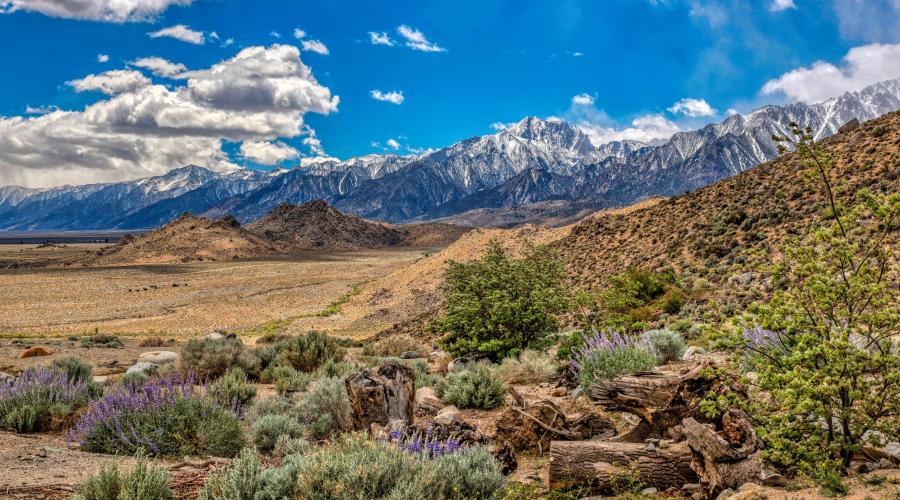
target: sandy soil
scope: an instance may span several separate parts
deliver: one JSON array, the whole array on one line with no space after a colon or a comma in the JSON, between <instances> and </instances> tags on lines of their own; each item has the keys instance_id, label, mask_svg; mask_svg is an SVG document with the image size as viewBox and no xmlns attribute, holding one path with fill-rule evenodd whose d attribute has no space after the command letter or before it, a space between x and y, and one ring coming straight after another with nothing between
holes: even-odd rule
<instances>
[{"instance_id":1,"label":"sandy soil","mask_svg":"<svg viewBox=\"0 0 900 500\"><path fill-rule=\"evenodd\" d=\"M338 253L309 253L283 259L66 269L60 268L16 269L0 270L0 337L41 335L48 336L65 336L89 332L97 328L106 333L141 335L153 334L187 336L207 333L215 329L247 330L272 321L316 315L349 291L354 284L374 280L409 264L422 255L421 250L382 250ZM344 321L310 321L307 325L333 330L346 326Z\"/></svg>"}]
</instances>

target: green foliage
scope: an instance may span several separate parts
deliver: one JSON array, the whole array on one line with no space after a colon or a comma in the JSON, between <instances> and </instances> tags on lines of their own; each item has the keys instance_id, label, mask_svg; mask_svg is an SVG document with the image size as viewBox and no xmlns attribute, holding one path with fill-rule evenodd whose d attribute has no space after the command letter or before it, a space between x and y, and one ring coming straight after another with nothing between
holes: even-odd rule
<instances>
[{"instance_id":1,"label":"green foliage","mask_svg":"<svg viewBox=\"0 0 900 500\"><path fill-rule=\"evenodd\" d=\"M598 380L608 380L624 374L652 370L656 365L657 359L646 343L632 336L619 334L615 332L601 333L595 331L592 337L586 337L584 346L580 348L573 358L577 364L578 372L577 376L580 386L586 391Z\"/></svg>"},{"instance_id":2,"label":"green foliage","mask_svg":"<svg viewBox=\"0 0 900 500\"><path fill-rule=\"evenodd\" d=\"M737 339L758 374L758 385L771 393L759 432L767 445L767 458L779 465L794 466L818 479L826 489L839 493L833 470L846 470L855 452L862 448L867 431L877 431L891 439L900 438L900 347L895 340L900 324L900 299L894 278L896 271L895 237L900 217L900 195L895 193L881 199L864 191L856 193L856 204L846 208L839 199L840 185L833 184L834 157L813 140L811 132L792 125L796 139L791 142L808 178L820 186L826 204L825 220L803 237L790 242L783 250L784 259L775 270L775 280L785 285L766 303L753 306L751 321L760 328L747 329L742 339ZM828 464L838 464L825 473L821 469Z\"/></svg>"},{"instance_id":3,"label":"green foliage","mask_svg":"<svg viewBox=\"0 0 900 500\"><path fill-rule=\"evenodd\" d=\"M468 365L463 370L449 374L445 381L435 387L436 394L444 401L460 408L469 408L490 409L501 405L505 400L506 387L497 375L496 369L486 362L481 362Z\"/></svg>"},{"instance_id":4,"label":"green foliage","mask_svg":"<svg viewBox=\"0 0 900 500\"><path fill-rule=\"evenodd\" d=\"M510 258L497 240L489 244L486 254L482 259L469 263L449 262L442 288L444 314L430 325L435 332L448 334L442 341L443 346L454 355L478 353L495 360L515 354L557 330L558 322L555 315L566 311L570 305L570 294L564 283L564 264L549 247L529 245L521 258Z\"/></svg>"},{"instance_id":5,"label":"green foliage","mask_svg":"<svg viewBox=\"0 0 900 500\"><path fill-rule=\"evenodd\" d=\"M297 403L296 410L299 421L304 425L304 434L307 438L317 440L326 438L337 432L345 432L352 429L352 411L343 378L324 378L313 383L308 391L301 394Z\"/></svg>"},{"instance_id":6,"label":"green foliage","mask_svg":"<svg viewBox=\"0 0 900 500\"><path fill-rule=\"evenodd\" d=\"M232 407L238 404L242 406L248 405L252 402L256 395L256 389L254 385L249 382L246 374L241 368L236 366L230 370L227 374L209 385L209 394L214 400L227 407Z\"/></svg>"},{"instance_id":7,"label":"green foliage","mask_svg":"<svg viewBox=\"0 0 900 500\"><path fill-rule=\"evenodd\" d=\"M247 374L255 376L259 373L259 359L237 338L226 338L219 339L191 339L183 347L181 351L180 364L182 370L186 372L192 372L201 380L213 380L223 375L234 366L238 366Z\"/></svg>"},{"instance_id":8,"label":"green foliage","mask_svg":"<svg viewBox=\"0 0 900 500\"><path fill-rule=\"evenodd\" d=\"M407 335L393 335L380 340L374 344L372 353L379 356L400 356L403 352L412 351L422 353L424 350L423 344L418 340Z\"/></svg>"},{"instance_id":9,"label":"green foliage","mask_svg":"<svg viewBox=\"0 0 900 500\"><path fill-rule=\"evenodd\" d=\"M95 330L95 334L84 338L80 341L83 348L123 348L124 346L120 338L114 335L106 334L102 334Z\"/></svg>"},{"instance_id":10,"label":"green foliage","mask_svg":"<svg viewBox=\"0 0 900 500\"><path fill-rule=\"evenodd\" d=\"M557 349L557 360L567 360L571 359L578 349L584 345L586 336L586 332L583 330L574 330L569 332L564 336Z\"/></svg>"},{"instance_id":11,"label":"green foliage","mask_svg":"<svg viewBox=\"0 0 900 500\"><path fill-rule=\"evenodd\" d=\"M656 355L658 364L664 364L673 361L681 360L686 350L686 344L681 335L673 331L667 329L648 330L642 335L651 348L652 352Z\"/></svg>"},{"instance_id":12,"label":"green foliage","mask_svg":"<svg viewBox=\"0 0 900 500\"><path fill-rule=\"evenodd\" d=\"M165 469L150 464L144 456L140 455L136 464L129 472L121 473L115 465L109 468L102 468L99 472L76 486L74 500L165 500L173 498L173 494L168 485L169 475Z\"/></svg>"},{"instance_id":13,"label":"green foliage","mask_svg":"<svg viewBox=\"0 0 900 500\"><path fill-rule=\"evenodd\" d=\"M245 449L235 458L229 466L211 473L199 495L199 500L272 500L293 498L296 468L289 464L279 468L271 469L265 469L256 455L249 449Z\"/></svg>"},{"instance_id":14,"label":"green foliage","mask_svg":"<svg viewBox=\"0 0 900 500\"><path fill-rule=\"evenodd\" d=\"M410 366L413 370L415 383L416 388L429 387L434 387L444 379L439 374L430 372L428 364L423 360L417 360Z\"/></svg>"},{"instance_id":15,"label":"green foliage","mask_svg":"<svg viewBox=\"0 0 900 500\"><path fill-rule=\"evenodd\" d=\"M428 460L413 456L389 444L371 441L360 435L350 435L339 439L331 445L301 457L291 457L297 469L296 491L304 491L304 498L311 500L413 499L426 498L451 499L490 498L502 491L506 482L497 463L487 451L481 448L474 448Z\"/></svg>"},{"instance_id":16,"label":"green foliage","mask_svg":"<svg viewBox=\"0 0 900 500\"><path fill-rule=\"evenodd\" d=\"M273 363L277 366L286 365L303 372L311 372L327 361L339 362L345 358L345 351L336 339L318 331L312 331L306 334L287 338L277 342L275 346L277 353Z\"/></svg>"},{"instance_id":17,"label":"green foliage","mask_svg":"<svg viewBox=\"0 0 900 500\"><path fill-rule=\"evenodd\" d=\"M514 384L530 384L548 382L555 378L559 369L559 365L550 357L544 353L532 350L525 350L520 354L518 358L505 358L500 365L498 369L498 375L501 380L507 383Z\"/></svg>"},{"instance_id":18,"label":"green foliage","mask_svg":"<svg viewBox=\"0 0 900 500\"><path fill-rule=\"evenodd\" d=\"M284 437L291 438L298 438L303 436L304 432L303 428L293 415L289 414L271 414L263 416L255 421L251 427L251 434L254 445L263 453L271 453L274 449L280 438Z\"/></svg>"},{"instance_id":19,"label":"green foliage","mask_svg":"<svg viewBox=\"0 0 900 500\"><path fill-rule=\"evenodd\" d=\"M31 433L39 430L38 412L33 404L24 404L14 408L6 414L5 419L6 426L18 433Z\"/></svg>"},{"instance_id":20,"label":"green foliage","mask_svg":"<svg viewBox=\"0 0 900 500\"><path fill-rule=\"evenodd\" d=\"M277 394L283 396L293 392L299 392L304 391L312 380L311 374L299 372L290 366L283 365L272 368L270 371L270 376L275 386Z\"/></svg>"},{"instance_id":21,"label":"green foliage","mask_svg":"<svg viewBox=\"0 0 900 500\"><path fill-rule=\"evenodd\" d=\"M607 287L596 296L586 292L579 293L579 305L588 324L600 328L609 328L634 332L646 329L648 324L664 313L673 314L680 312L688 295L682 288L674 272L652 272L640 269L631 268L623 272L610 276Z\"/></svg>"},{"instance_id":22,"label":"green foliage","mask_svg":"<svg viewBox=\"0 0 900 500\"><path fill-rule=\"evenodd\" d=\"M75 382L79 382L92 383L92 367L75 356L70 356L56 359L51 363L51 367L62 371L66 373L68 380Z\"/></svg>"},{"instance_id":23,"label":"green foliage","mask_svg":"<svg viewBox=\"0 0 900 500\"><path fill-rule=\"evenodd\" d=\"M315 374L316 378L339 378L344 379L348 376L357 372L358 368L355 364L342 361L334 361L333 359L329 359L316 369Z\"/></svg>"}]
</instances>

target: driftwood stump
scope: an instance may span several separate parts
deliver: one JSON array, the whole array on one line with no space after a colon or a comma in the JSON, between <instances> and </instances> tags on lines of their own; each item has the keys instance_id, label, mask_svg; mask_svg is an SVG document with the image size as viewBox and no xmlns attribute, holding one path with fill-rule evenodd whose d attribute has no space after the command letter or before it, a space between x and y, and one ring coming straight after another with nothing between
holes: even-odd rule
<instances>
[{"instance_id":1,"label":"driftwood stump","mask_svg":"<svg viewBox=\"0 0 900 500\"><path fill-rule=\"evenodd\" d=\"M618 481L630 476L637 476L641 482L662 490L672 487L680 488L683 484L697 482L697 475L691 467L692 452L686 443L674 443L664 447L649 446L645 444L604 441L552 441L550 448L550 461L549 480L551 488L568 487L574 485L590 485L599 492L607 493L612 491Z\"/></svg>"},{"instance_id":2,"label":"driftwood stump","mask_svg":"<svg viewBox=\"0 0 900 500\"><path fill-rule=\"evenodd\" d=\"M401 421L407 425L413 422L415 386L412 369L395 362L387 362L374 369L367 369L348 378L345 383L352 410L353 428L357 430L369 430L373 423L387 425L393 421Z\"/></svg>"},{"instance_id":3,"label":"driftwood stump","mask_svg":"<svg viewBox=\"0 0 900 500\"><path fill-rule=\"evenodd\" d=\"M721 430L717 432L711 425L704 425L691 418L684 419L680 432L684 435L685 441L693 452L692 467L698 474L702 486L708 494L713 495L727 488L736 489L746 482L759 482L762 472L758 452L761 445L748 415L743 411L731 409L722 417Z\"/></svg>"}]
</instances>

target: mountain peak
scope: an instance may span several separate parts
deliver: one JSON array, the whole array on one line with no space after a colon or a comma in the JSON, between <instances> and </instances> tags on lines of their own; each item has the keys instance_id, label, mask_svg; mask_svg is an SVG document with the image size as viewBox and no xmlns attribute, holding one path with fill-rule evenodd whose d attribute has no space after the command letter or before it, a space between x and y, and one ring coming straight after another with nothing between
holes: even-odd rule
<instances>
[{"instance_id":1,"label":"mountain peak","mask_svg":"<svg viewBox=\"0 0 900 500\"><path fill-rule=\"evenodd\" d=\"M533 116L528 116L501 132L516 136L528 140L540 142L568 149L578 154L588 154L594 149L587 135L564 120L555 117L544 119Z\"/></svg>"}]
</instances>

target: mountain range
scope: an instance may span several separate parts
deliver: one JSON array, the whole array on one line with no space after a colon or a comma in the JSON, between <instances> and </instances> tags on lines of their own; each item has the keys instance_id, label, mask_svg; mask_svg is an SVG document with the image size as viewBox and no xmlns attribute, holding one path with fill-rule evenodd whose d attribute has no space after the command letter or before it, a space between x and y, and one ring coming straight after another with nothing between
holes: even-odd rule
<instances>
[{"instance_id":1,"label":"mountain range","mask_svg":"<svg viewBox=\"0 0 900 500\"><path fill-rule=\"evenodd\" d=\"M563 120L528 117L496 133L467 139L440 150L420 155L369 155L342 161L322 159L295 167L267 172L243 169L222 174L197 166L178 167L163 175L127 182L35 189L12 186L0 187L0 230L136 229L156 227L187 211L213 217L230 214L242 222L255 221L280 204L323 199L342 211L389 223L454 218L473 210L514 208L563 201L570 202L573 210L625 205L654 195L669 196L696 189L737 174L778 156L772 134L787 134L790 122L813 129L816 138L828 137L849 120L867 121L900 108L900 79L886 81L818 103L767 106L708 125L696 131L678 133L659 145L632 141L615 141L595 147L584 132Z\"/></svg>"}]
</instances>

